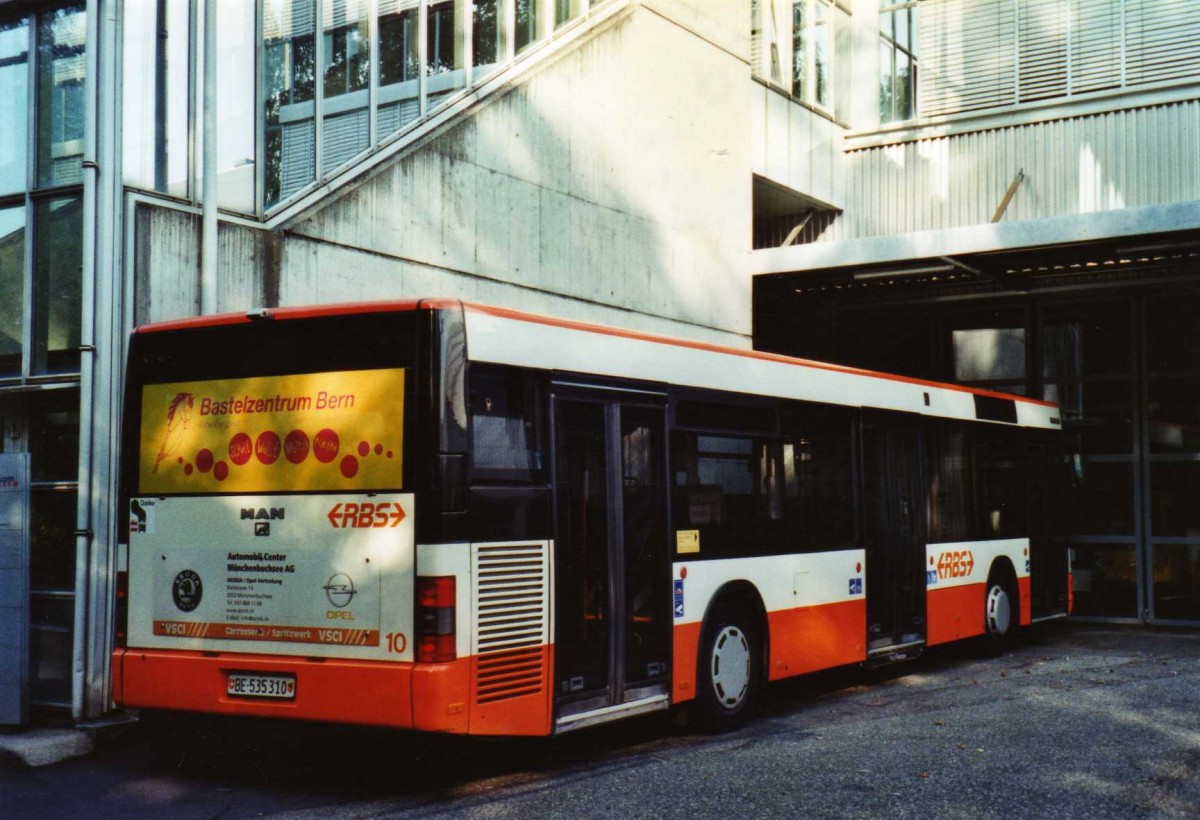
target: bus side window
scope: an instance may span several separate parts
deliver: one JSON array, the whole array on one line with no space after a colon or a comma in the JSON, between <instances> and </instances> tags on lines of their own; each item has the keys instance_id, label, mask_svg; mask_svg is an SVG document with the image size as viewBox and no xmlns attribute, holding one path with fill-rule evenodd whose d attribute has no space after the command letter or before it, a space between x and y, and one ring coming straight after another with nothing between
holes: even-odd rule
<instances>
[{"instance_id":1,"label":"bus side window","mask_svg":"<svg viewBox=\"0 0 1200 820\"><path fill-rule=\"evenodd\" d=\"M790 403L782 412L783 451L784 517L792 549L821 550L847 546L855 541L855 520L852 435L853 413L850 409Z\"/></svg>"},{"instance_id":2,"label":"bus side window","mask_svg":"<svg viewBox=\"0 0 1200 820\"><path fill-rule=\"evenodd\" d=\"M1025 454L1020 429L1000 427L993 425L982 425L976 430L981 526L984 538L998 538L1027 535L1029 513Z\"/></svg>"},{"instance_id":3,"label":"bus side window","mask_svg":"<svg viewBox=\"0 0 1200 820\"><path fill-rule=\"evenodd\" d=\"M977 534L974 524L972 474L970 458L970 432L965 422L937 420L931 423L932 473L930 479L929 525L930 539L935 542L953 542L970 540Z\"/></svg>"},{"instance_id":4,"label":"bus side window","mask_svg":"<svg viewBox=\"0 0 1200 820\"><path fill-rule=\"evenodd\" d=\"M716 435L677 431L672 434L673 498L675 530L699 530L702 553L721 555L750 555L772 551L779 545L770 523L783 517L780 499L779 462L773 443L766 439L748 436Z\"/></svg>"},{"instance_id":5,"label":"bus side window","mask_svg":"<svg viewBox=\"0 0 1200 820\"><path fill-rule=\"evenodd\" d=\"M471 482L538 483L544 482L543 435L543 390L537 374L513 368L473 364L470 370L469 405L471 440Z\"/></svg>"}]
</instances>

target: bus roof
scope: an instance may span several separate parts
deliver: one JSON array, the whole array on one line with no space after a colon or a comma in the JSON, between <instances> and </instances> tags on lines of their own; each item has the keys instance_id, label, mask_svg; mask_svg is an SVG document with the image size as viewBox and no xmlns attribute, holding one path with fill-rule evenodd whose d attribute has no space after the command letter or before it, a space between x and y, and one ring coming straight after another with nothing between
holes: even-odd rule
<instances>
[{"instance_id":1,"label":"bus roof","mask_svg":"<svg viewBox=\"0 0 1200 820\"><path fill-rule=\"evenodd\" d=\"M743 349L570 320L549 317L451 299L424 299L350 303L307 307L270 308L241 313L196 317L146 325L134 330L138 334L247 324L267 319L286 320L357 314L413 311L419 308L463 310L466 321L470 360L621 378L642 379L666 384L900 411L940 417L999 422L1051 429L1062 428L1058 407L1049 402L982 389Z\"/></svg>"}]
</instances>

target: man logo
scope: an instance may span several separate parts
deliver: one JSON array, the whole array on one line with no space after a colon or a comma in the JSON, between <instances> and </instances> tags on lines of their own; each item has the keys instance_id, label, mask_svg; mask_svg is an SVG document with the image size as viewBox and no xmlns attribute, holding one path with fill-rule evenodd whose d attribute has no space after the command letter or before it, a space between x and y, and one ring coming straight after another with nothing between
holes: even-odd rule
<instances>
[{"instance_id":1,"label":"man logo","mask_svg":"<svg viewBox=\"0 0 1200 820\"><path fill-rule=\"evenodd\" d=\"M348 606L356 593L352 579L344 573L338 573L330 577L324 589L331 605L340 609Z\"/></svg>"},{"instance_id":2,"label":"man logo","mask_svg":"<svg viewBox=\"0 0 1200 820\"><path fill-rule=\"evenodd\" d=\"M183 570L175 577L172 587L172 597L177 608L184 612L191 612L199 606L202 598L203 588L201 580L198 574L191 570Z\"/></svg>"}]
</instances>

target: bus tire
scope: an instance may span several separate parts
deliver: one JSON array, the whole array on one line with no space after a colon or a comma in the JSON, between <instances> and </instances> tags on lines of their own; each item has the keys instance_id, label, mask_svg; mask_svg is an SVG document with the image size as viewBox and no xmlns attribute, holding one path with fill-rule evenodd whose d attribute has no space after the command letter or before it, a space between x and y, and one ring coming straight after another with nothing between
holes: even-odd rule
<instances>
[{"instance_id":1,"label":"bus tire","mask_svg":"<svg viewBox=\"0 0 1200 820\"><path fill-rule=\"evenodd\" d=\"M1018 600L1015 596L1010 585L1005 583L1002 575L993 572L989 578L986 588L984 604L984 634L982 640L984 654L989 657L999 656L1010 644L1016 631L1017 611Z\"/></svg>"},{"instance_id":2,"label":"bus tire","mask_svg":"<svg viewBox=\"0 0 1200 820\"><path fill-rule=\"evenodd\" d=\"M760 682L761 644L752 619L742 607L720 604L708 619L703 634L699 659L697 702L701 727L715 733L731 731L744 725L752 715Z\"/></svg>"}]
</instances>

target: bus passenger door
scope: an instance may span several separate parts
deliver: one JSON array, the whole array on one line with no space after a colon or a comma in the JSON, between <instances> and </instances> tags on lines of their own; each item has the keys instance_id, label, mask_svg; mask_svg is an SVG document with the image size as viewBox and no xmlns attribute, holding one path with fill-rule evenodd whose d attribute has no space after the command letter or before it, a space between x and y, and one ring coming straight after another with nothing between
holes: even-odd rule
<instances>
[{"instance_id":1,"label":"bus passenger door","mask_svg":"<svg viewBox=\"0 0 1200 820\"><path fill-rule=\"evenodd\" d=\"M555 605L554 610L557 699L556 711L558 731L666 704L670 627L670 582L666 522L665 411L663 405L602 390L556 387L554 401Z\"/></svg>"},{"instance_id":2,"label":"bus passenger door","mask_svg":"<svg viewBox=\"0 0 1200 820\"><path fill-rule=\"evenodd\" d=\"M866 585L868 617L868 653L889 654L902 647L924 642L925 634L925 588L926 499L923 436L919 427L909 420L882 414L864 414L862 433L862 461L867 543Z\"/></svg>"}]
</instances>

